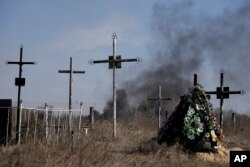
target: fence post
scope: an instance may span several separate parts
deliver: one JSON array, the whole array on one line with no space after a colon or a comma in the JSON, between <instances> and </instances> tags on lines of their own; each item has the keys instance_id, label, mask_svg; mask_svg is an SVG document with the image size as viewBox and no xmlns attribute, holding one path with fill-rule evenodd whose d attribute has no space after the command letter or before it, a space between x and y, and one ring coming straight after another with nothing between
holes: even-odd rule
<instances>
[{"instance_id":1,"label":"fence post","mask_svg":"<svg viewBox=\"0 0 250 167\"><path fill-rule=\"evenodd\" d=\"M81 102L80 105L80 110L79 123L78 135L78 139L79 138L81 131L81 124L82 112L83 106L83 102Z\"/></svg>"},{"instance_id":2,"label":"fence post","mask_svg":"<svg viewBox=\"0 0 250 167\"><path fill-rule=\"evenodd\" d=\"M48 115L50 118L49 131L49 138L48 136L49 139L50 144L52 140L53 124L53 121L52 112L51 109L49 112L48 110Z\"/></svg>"},{"instance_id":3,"label":"fence post","mask_svg":"<svg viewBox=\"0 0 250 167\"><path fill-rule=\"evenodd\" d=\"M38 114L38 110L36 110L35 115L35 124L34 137L34 143L35 145L36 138L37 128Z\"/></svg>"},{"instance_id":4,"label":"fence post","mask_svg":"<svg viewBox=\"0 0 250 167\"><path fill-rule=\"evenodd\" d=\"M90 120L91 118L90 122L91 120L91 126L93 130L94 128L94 107L90 107Z\"/></svg>"},{"instance_id":5,"label":"fence post","mask_svg":"<svg viewBox=\"0 0 250 167\"><path fill-rule=\"evenodd\" d=\"M57 135L57 143L59 139L60 127L60 111L58 111L58 122Z\"/></svg>"},{"instance_id":6,"label":"fence post","mask_svg":"<svg viewBox=\"0 0 250 167\"><path fill-rule=\"evenodd\" d=\"M56 128L56 118L54 118L53 125L54 126L53 131L53 141L52 139L53 143L54 145L55 139L56 135L57 137Z\"/></svg>"},{"instance_id":7,"label":"fence post","mask_svg":"<svg viewBox=\"0 0 250 167\"><path fill-rule=\"evenodd\" d=\"M234 133L236 129L235 124L236 122L235 117L235 113L233 111L232 116L232 118L233 128Z\"/></svg>"},{"instance_id":8,"label":"fence post","mask_svg":"<svg viewBox=\"0 0 250 167\"><path fill-rule=\"evenodd\" d=\"M19 118L16 119L19 119L19 126L18 124L19 128L17 134L18 132L18 147L20 145L21 139L21 131L22 117L22 102L20 105L20 113Z\"/></svg>"},{"instance_id":9,"label":"fence post","mask_svg":"<svg viewBox=\"0 0 250 167\"><path fill-rule=\"evenodd\" d=\"M27 143L29 132L30 116L30 109L28 109L28 120L26 119L28 122L27 123L26 136L26 141L25 142ZM26 112L25 116L25 118L27 114Z\"/></svg>"},{"instance_id":10,"label":"fence post","mask_svg":"<svg viewBox=\"0 0 250 167\"><path fill-rule=\"evenodd\" d=\"M46 140L47 145L48 143L48 110L47 103L45 103L45 120L46 132L46 136L45 134Z\"/></svg>"},{"instance_id":11,"label":"fence post","mask_svg":"<svg viewBox=\"0 0 250 167\"><path fill-rule=\"evenodd\" d=\"M67 125L68 127L68 114L66 112L65 117L64 128L65 126L64 131L65 134L65 130L66 132L68 129Z\"/></svg>"},{"instance_id":12,"label":"fence post","mask_svg":"<svg viewBox=\"0 0 250 167\"><path fill-rule=\"evenodd\" d=\"M69 131L70 145L70 152L72 152L74 148L74 135L73 120L73 113L71 107L69 110Z\"/></svg>"},{"instance_id":13,"label":"fence post","mask_svg":"<svg viewBox=\"0 0 250 167\"><path fill-rule=\"evenodd\" d=\"M7 122L6 131L7 132L6 135L6 146L8 146L9 136L9 128L12 128L8 126L10 125L9 121L10 123L10 107L8 110Z\"/></svg>"}]
</instances>

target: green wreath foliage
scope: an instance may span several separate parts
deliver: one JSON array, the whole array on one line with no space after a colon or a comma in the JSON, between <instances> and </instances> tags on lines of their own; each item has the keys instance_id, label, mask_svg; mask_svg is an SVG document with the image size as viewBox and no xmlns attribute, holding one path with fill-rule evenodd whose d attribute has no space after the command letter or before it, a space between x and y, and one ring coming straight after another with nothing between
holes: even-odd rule
<instances>
[{"instance_id":1,"label":"green wreath foliage","mask_svg":"<svg viewBox=\"0 0 250 167\"><path fill-rule=\"evenodd\" d=\"M160 130L158 134L158 143L166 142L167 144L172 145L179 141L179 143L183 144L185 148L193 151L197 151L202 150L207 142L210 142L212 149L217 149L221 142L224 137L220 128L215 118L212 113L213 108L207 97L203 88L199 85L198 85L190 89L189 93L181 97L181 99L175 110L169 118L164 124Z\"/></svg>"}]
</instances>

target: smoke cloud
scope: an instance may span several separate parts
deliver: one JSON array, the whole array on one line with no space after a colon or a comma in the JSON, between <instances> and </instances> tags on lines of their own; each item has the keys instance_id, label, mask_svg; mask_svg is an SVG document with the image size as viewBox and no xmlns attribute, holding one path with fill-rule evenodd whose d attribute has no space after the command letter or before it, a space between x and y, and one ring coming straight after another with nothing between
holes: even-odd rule
<instances>
[{"instance_id":1,"label":"smoke cloud","mask_svg":"<svg viewBox=\"0 0 250 167\"><path fill-rule=\"evenodd\" d=\"M248 75L250 60L249 54L250 52L250 3L246 4L237 9L231 10L226 8L220 15L214 16L210 16L204 13L200 13L194 12L195 1L185 1L177 2L175 0L173 4L156 3L153 9L153 19L152 24L154 45L149 48L153 54L151 62L153 64L143 71L135 80L124 83L132 104L138 104L142 100L156 95L158 85L162 86L164 95L173 97L177 99L191 87L193 83L193 74L198 72L201 76L201 84L206 88L214 88L219 85L219 69L224 68L227 72L225 76L226 83L231 83L224 86L231 86L236 89L244 88L247 92L250 87L250 76ZM239 105L249 104L241 98ZM245 97L243 99L249 99Z\"/></svg>"},{"instance_id":2,"label":"smoke cloud","mask_svg":"<svg viewBox=\"0 0 250 167\"><path fill-rule=\"evenodd\" d=\"M125 90L123 89L117 89L117 118L123 118L127 116L128 114L128 106L129 106L127 94ZM103 117L108 118L113 117L113 101L112 99L108 101L107 102L105 108L104 107Z\"/></svg>"}]
</instances>

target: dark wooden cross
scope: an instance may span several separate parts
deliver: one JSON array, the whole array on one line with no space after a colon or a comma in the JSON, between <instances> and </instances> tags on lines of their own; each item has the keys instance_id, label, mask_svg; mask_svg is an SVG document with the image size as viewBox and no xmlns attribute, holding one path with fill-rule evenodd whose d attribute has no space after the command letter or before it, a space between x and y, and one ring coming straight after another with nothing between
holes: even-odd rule
<instances>
[{"instance_id":1,"label":"dark wooden cross","mask_svg":"<svg viewBox=\"0 0 250 167\"><path fill-rule=\"evenodd\" d=\"M74 132L72 130L72 111L71 113L72 105L72 80L73 82L72 75L75 74L85 74L85 71L76 71L72 69L72 57L70 57L70 69L68 70L58 70L58 73L64 73L69 74L69 107L68 105L69 111L69 123L68 121L69 129L69 133L70 133Z\"/></svg>"},{"instance_id":2,"label":"dark wooden cross","mask_svg":"<svg viewBox=\"0 0 250 167\"><path fill-rule=\"evenodd\" d=\"M17 107L17 116L16 133L16 141L19 145L20 144L21 130L21 120L20 122L21 118L20 112L21 100L21 87L24 86L25 86L25 78L22 78L22 66L25 65L33 65L37 63L33 62L23 62L23 48L21 45L20 52L20 60L16 62L12 61L7 62L7 64L15 64L19 65L19 77L17 78L15 78L15 85L18 86L18 97L17 104L18 102Z\"/></svg>"},{"instance_id":3,"label":"dark wooden cross","mask_svg":"<svg viewBox=\"0 0 250 167\"><path fill-rule=\"evenodd\" d=\"M113 55L111 56L109 56L108 60L92 60L88 62L91 64L108 63L109 65L109 69L113 69L113 137L116 137L116 84L115 69L120 68L121 68L121 63L124 62L140 62L141 60L140 58L128 59L122 59L121 55L116 55L116 43L117 35L114 33L112 37L113 41Z\"/></svg>"},{"instance_id":4,"label":"dark wooden cross","mask_svg":"<svg viewBox=\"0 0 250 167\"><path fill-rule=\"evenodd\" d=\"M153 98L149 98L146 100L157 100L158 102L158 131L160 129L161 125L161 101L164 100L171 100L174 98L168 97L163 97L162 98L161 87L159 84L158 91L158 97Z\"/></svg>"},{"instance_id":5,"label":"dark wooden cross","mask_svg":"<svg viewBox=\"0 0 250 167\"><path fill-rule=\"evenodd\" d=\"M208 95L216 95L217 99L221 100L220 101L220 112L219 121L221 129L223 129L223 112L222 108L223 108L224 99L229 99L229 95L232 94L241 94L241 95L245 94L244 90L232 91L231 92L229 87L225 87L224 84L224 73L225 73L223 69L221 69L220 72L220 87L218 87L217 86L216 91L206 91L204 92ZM198 75L196 74L194 74L194 85L200 84L198 82Z\"/></svg>"}]
</instances>

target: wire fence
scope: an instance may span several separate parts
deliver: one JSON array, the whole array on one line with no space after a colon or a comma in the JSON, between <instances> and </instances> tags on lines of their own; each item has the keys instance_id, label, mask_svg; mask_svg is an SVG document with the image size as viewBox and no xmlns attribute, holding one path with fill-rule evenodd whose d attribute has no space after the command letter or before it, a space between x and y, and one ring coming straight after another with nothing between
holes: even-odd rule
<instances>
[{"instance_id":1,"label":"wire fence","mask_svg":"<svg viewBox=\"0 0 250 167\"><path fill-rule=\"evenodd\" d=\"M82 134L86 134L89 129L93 127L94 121L93 109L91 107L90 113L93 113L86 116L86 113L83 113L83 108L81 105L80 109L71 109L71 110L60 108L51 108L47 107L41 108L34 108L24 107L20 106L20 112L19 125L16 124L18 118L16 117L17 107L1 107L7 110L7 119L4 119L5 126L1 126L0 130L1 132L1 144L8 145L15 142L15 138L19 145L20 144L25 143L29 143L33 142L34 144L39 141L39 142L50 143L61 142L59 141L65 138L73 138L74 133L74 138Z\"/></svg>"}]
</instances>

